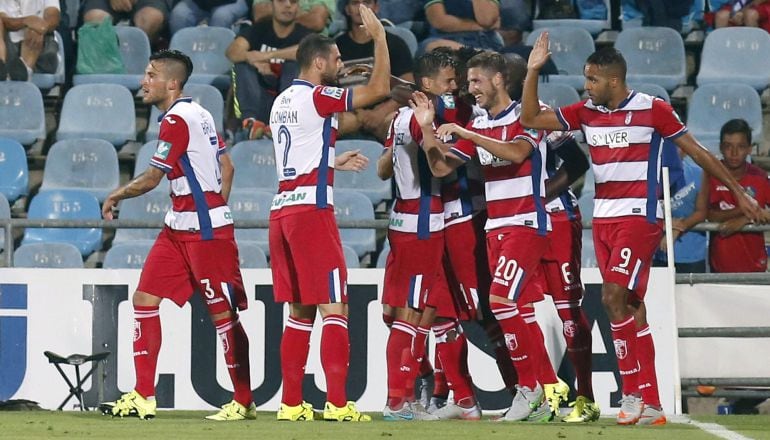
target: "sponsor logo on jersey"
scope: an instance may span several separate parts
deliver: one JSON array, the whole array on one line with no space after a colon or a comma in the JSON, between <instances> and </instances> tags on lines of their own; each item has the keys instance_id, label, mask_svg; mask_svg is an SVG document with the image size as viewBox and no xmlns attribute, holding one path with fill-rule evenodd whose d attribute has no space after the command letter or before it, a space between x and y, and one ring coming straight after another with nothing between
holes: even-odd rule
<instances>
[{"instance_id":1,"label":"sponsor logo on jersey","mask_svg":"<svg viewBox=\"0 0 770 440\"><path fill-rule=\"evenodd\" d=\"M618 339L614 339L613 342L615 350L616 356L619 359L625 359L628 353L627 348L627 344L626 340Z\"/></svg>"},{"instance_id":2,"label":"sponsor logo on jersey","mask_svg":"<svg viewBox=\"0 0 770 440\"><path fill-rule=\"evenodd\" d=\"M512 162L505 160L501 159L495 156L483 148L477 147L478 156L481 165L486 166L491 166L495 167L508 165Z\"/></svg>"},{"instance_id":3,"label":"sponsor logo on jersey","mask_svg":"<svg viewBox=\"0 0 770 440\"><path fill-rule=\"evenodd\" d=\"M629 276L629 271L626 269L621 267L615 266L614 265L611 269L611 272L617 272L627 276L628 274Z\"/></svg>"},{"instance_id":4,"label":"sponsor logo on jersey","mask_svg":"<svg viewBox=\"0 0 770 440\"><path fill-rule=\"evenodd\" d=\"M454 109L456 106L455 102L454 97L453 95L442 95L441 98L446 109Z\"/></svg>"},{"instance_id":5,"label":"sponsor logo on jersey","mask_svg":"<svg viewBox=\"0 0 770 440\"><path fill-rule=\"evenodd\" d=\"M344 89L335 87L325 87L320 91L321 95L331 97L335 99L341 99L344 91Z\"/></svg>"},{"instance_id":6,"label":"sponsor logo on jersey","mask_svg":"<svg viewBox=\"0 0 770 440\"><path fill-rule=\"evenodd\" d=\"M152 157L163 160L167 159L172 146L172 144L168 142L164 141L159 141L157 146L156 151Z\"/></svg>"},{"instance_id":7,"label":"sponsor logo on jersey","mask_svg":"<svg viewBox=\"0 0 770 440\"><path fill-rule=\"evenodd\" d=\"M171 116L167 116L164 118L170 125L176 124L176 122Z\"/></svg>"},{"instance_id":8,"label":"sponsor logo on jersey","mask_svg":"<svg viewBox=\"0 0 770 440\"><path fill-rule=\"evenodd\" d=\"M404 133L397 133L396 135L395 144L398 145L404 145Z\"/></svg>"},{"instance_id":9,"label":"sponsor logo on jersey","mask_svg":"<svg viewBox=\"0 0 770 440\"><path fill-rule=\"evenodd\" d=\"M606 145L610 148L620 148L629 147L629 132L624 130L619 131L600 133L592 134L588 140L591 146L601 146Z\"/></svg>"},{"instance_id":10,"label":"sponsor logo on jersey","mask_svg":"<svg viewBox=\"0 0 770 440\"><path fill-rule=\"evenodd\" d=\"M296 193L291 193L290 195L286 195L281 197L277 197L273 199L272 206L277 208L282 206L288 203L300 202L306 199L308 193L304 192L298 192Z\"/></svg>"},{"instance_id":11,"label":"sponsor logo on jersey","mask_svg":"<svg viewBox=\"0 0 770 440\"><path fill-rule=\"evenodd\" d=\"M534 129L528 128L527 128L523 131L529 135L534 138L537 139L538 135L538 131Z\"/></svg>"}]
</instances>

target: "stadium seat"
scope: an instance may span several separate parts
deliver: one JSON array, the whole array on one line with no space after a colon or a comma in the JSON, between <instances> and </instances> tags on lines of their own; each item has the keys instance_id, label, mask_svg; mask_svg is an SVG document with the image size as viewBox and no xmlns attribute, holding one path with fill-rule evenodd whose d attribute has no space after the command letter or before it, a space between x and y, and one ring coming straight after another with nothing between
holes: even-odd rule
<instances>
[{"instance_id":1,"label":"stadium seat","mask_svg":"<svg viewBox=\"0 0 770 440\"><path fill-rule=\"evenodd\" d=\"M376 161L383 152L384 146L378 142L369 140L358 140L352 139L337 141L335 151L338 156L343 153L350 150L360 149L362 154L368 157L370 161L369 166L364 170L359 172L341 171L335 171L334 182L334 188L355 190L363 194L368 197L373 205L377 205L384 200L390 200L392 196L391 184L389 179L384 181L377 176L376 165Z\"/></svg>"},{"instance_id":2,"label":"stadium seat","mask_svg":"<svg viewBox=\"0 0 770 440\"><path fill-rule=\"evenodd\" d=\"M107 252L104 259L102 267L106 269L141 269L154 242L146 241L137 241L139 242L122 243L118 243L112 246Z\"/></svg>"},{"instance_id":3,"label":"stadium seat","mask_svg":"<svg viewBox=\"0 0 770 440\"><path fill-rule=\"evenodd\" d=\"M0 81L0 136L13 139L24 145L33 145L37 140L46 138L44 104L40 90L33 83L14 81Z\"/></svg>"},{"instance_id":4,"label":"stadium seat","mask_svg":"<svg viewBox=\"0 0 770 440\"><path fill-rule=\"evenodd\" d=\"M626 29L620 32L614 46L622 53L627 63L627 81L657 84L670 91L686 83L686 66L684 42L680 34L671 28L663 27L641 27Z\"/></svg>"},{"instance_id":5,"label":"stadium seat","mask_svg":"<svg viewBox=\"0 0 770 440\"><path fill-rule=\"evenodd\" d=\"M67 93L64 99L58 130L56 136L56 140L87 138L105 139L117 148L136 138L136 120L133 96L126 87L115 84L85 84L72 87Z\"/></svg>"},{"instance_id":6,"label":"stadium seat","mask_svg":"<svg viewBox=\"0 0 770 440\"><path fill-rule=\"evenodd\" d=\"M0 220L6 220L11 218L10 211L10 206L8 201L2 193L0 193ZM0 251L4 250L5 242L5 228L0 228L0 245Z\"/></svg>"},{"instance_id":7,"label":"stadium seat","mask_svg":"<svg viewBox=\"0 0 770 440\"><path fill-rule=\"evenodd\" d=\"M73 84L76 85L96 83L103 83L118 84L124 86L133 91L138 90L146 68L151 52L149 40L146 33L138 27L130 26L115 26L114 28L118 37L120 52L125 68L125 73L117 74L75 74L73 77Z\"/></svg>"},{"instance_id":8,"label":"stadium seat","mask_svg":"<svg viewBox=\"0 0 770 440\"><path fill-rule=\"evenodd\" d=\"M657 84L649 83L643 83L639 84L635 83L629 83L628 87L638 92L641 92L649 95L658 97L670 103L670 96L666 89L661 86Z\"/></svg>"},{"instance_id":9,"label":"stadium seat","mask_svg":"<svg viewBox=\"0 0 770 440\"><path fill-rule=\"evenodd\" d=\"M269 268L266 255L260 245L254 242L238 242L239 265L242 269L251 268Z\"/></svg>"},{"instance_id":10,"label":"stadium seat","mask_svg":"<svg viewBox=\"0 0 770 440\"><path fill-rule=\"evenodd\" d=\"M729 27L713 30L705 39L701 56L700 70L697 76L697 86L714 83L722 83L727 81L749 85L757 90L762 90L770 85L770 59L767 55L770 51L770 34L761 28L739 27Z\"/></svg>"},{"instance_id":11,"label":"stadium seat","mask_svg":"<svg viewBox=\"0 0 770 440\"><path fill-rule=\"evenodd\" d=\"M226 90L230 85L230 71L232 64L225 55L226 49L235 38L235 34L230 28L202 26L179 29L172 37L170 43L170 49L180 50L190 57L195 67L188 83L200 83L212 85L221 90Z\"/></svg>"},{"instance_id":12,"label":"stadium seat","mask_svg":"<svg viewBox=\"0 0 770 440\"><path fill-rule=\"evenodd\" d=\"M65 58L63 39L57 30L54 30L54 38L58 45L58 50L57 54L58 62L56 70L54 73L33 73L31 79L31 83L41 90L49 90L58 84L64 84L65 80L65 68L66 56Z\"/></svg>"},{"instance_id":13,"label":"stadium seat","mask_svg":"<svg viewBox=\"0 0 770 440\"><path fill-rule=\"evenodd\" d=\"M550 49L552 53L551 57L559 72L559 75L549 75L546 82L562 83L567 84L578 90L584 90L584 65L587 58L595 50L594 41L591 35L587 30L577 27L555 27L534 30L527 38L527 45L533 45L541 33L546 30L549 32Z\"/></svg>"},{"instance_id":14,"label":"stadium seat","mask_svg":"<svg viewBox=\"0 0 770 440\"><path fill-rule=\"evenodd\" d=\"M335 215L338 221L343 220L375 220L374 211L370 200L365 196L355 191L347 190L334 190L334 203ZM342 244L351 247L359 257L363 257L367 253L372 252L376 249L375 234L375 229L359 229L341 228L340 233Z\"/></svg>"},{"instance_id":15,"label":"stadium seat","mask_svg":"<svg viewBox=\"0 0 770 440\"><path fill-rule=\"evenodd\" d=\"M101 211L98 199L87 192L79 190L49 190L39 192L32 200L29 206L28 219L96 220L101 220ZM70 243L77 247L80 253L85 257L101 247L102 230L98 228L83 229L67 228L26 228L22 244L45 243Z\"/></svg>"},{"instance_id":16,"label":"stadium seat","mask_svg":"<svg viewBox=\"0 0 770 440\"><path fill-rule=\"evenodd\" d=\"M582 221L586 222L586 221L590 222L593 218L594 204L594 199L595 195L594 191L590 191L587 189L583 191L578 199L578 204L581 214Z\"/></svg>"},{"instance_id":17,"label":"stadium seat","mask_svg":"<svg viewBox=\"0 0 770 440\"><path fill-rule=\"evenodd\" d=\"M213 86L206 84L197 84L187 83L184 88L184 95L192 97L194 101L210 112L215 122L217 132L222 136L224 132L223 119L224 121L224 101L221 92ZM153 140L158 138L159 128L159 120L160 112L157 107L153 106L148 121L148 128L145 134L145 141Z\"/></svg>"},{"instance_id":18,"label":"stadium seat","mask_svg":"<svg viewBox=\"0 0 770 440\"><path fill-rule=\"evenodd\" d=\"M598 267L593 239L592 230L590 229L583 229L582 234L582 241L581 264L583 268L593 268ZM585 220L585 217L582 218Z\"/></svg>"},{"instance_id":19,"label":"stadium seat","mask_svg":"<svg viewBox=\"0 0 770 440\"><path fill-rule=\"evenodd\" d=\"M236 168L233 184L233 189L254 189L266 191L273 193L277 192L278 184L278 178L276 168L274 148L271 140L267 139L261 140L247 141L240 142L234 146L230 152L231 158Z\"/></svg>"},{"instance_id":20,"label":"stadium seat","mask_svg":"<svg viewBox=\"0 0 770 440\"><path fill-rule=\"evenodd\" d=\"M119 186L119 171L118 158L115 149L109 142L99 139L69 139L56 142L50 149L46 159L41 190L64 189L78 189L92 194L102 203L108 194Z\"/></svg>"},{"instance_id":21,"label":"stadium seat","mask_svg":"<svg viewBox=\"0 0 770 440\"><path fill-rule=\"evenodd\" d=\"M538 85L538 93L540 100L552 108L556 108L572 104L576 102L580 101L580 97L575 88L567 84L559 83L543 83Z\"/></svg>"},{"instance_id":22,"label":"stadium seat","mask_svg":"<svg viewBox=\"0 0 770 440\"><path fill-rule=\"evenodd\" d=\"M271 192L255 190L233 190L228 201L230 207L235 221L245 221L268 220L273 197ZM269 255L268 236L268 229L254 229L236 228L235 235L238 243L244 243L251 242L259 245L265 254Z\"/></svg>"},{"instance_id":23,"label":"stadium seat","mask_svg":"<svg viewBox=\"0 0 770 440\"><path fill-rule=\"evenodd\" d=\"M752 129L752 137L756 140L762 139L762 111L760 98L757 92L750 86L738 83L710 83L697 88L692 95L688 108L687 124L690 131L699 141L715 154L719 154L719 133L722 125L730 119L739 118L745 119Z\"/></svg>"},{"instance_id":24,"label":"stadium seat","mask_svg":"<svg viewBox=\"0 0 770 440\"><path fill-rule=\"evenodd\" d=\"M386 30L386 31L395 35L402 39L409 49L413 58L417 51L418 46L418 42L416 37L412 31L408 28L397 26L387 26L383 28Z\"/></svg>"},{"instance_id":25,"label":"stadium seat","mask_svg":"<svg viewBox=\"0 0 770 440\"><path fill-rule=\"evenodd\" d=\"M167 191L151 191L138 197L122 200L119 205L119 213L118 218L122 220L141 220L162 222L166 214L170 209L172 203ZM121 243L143 241L154 241L162 228L131 229L125 228L119 228L115 234L114 243Z\"/></svg>"},{"instance_id":26,"label":"stadium seat","mask_svg":"<svg viewBox=\"0 0 770 440\"><path fill-rule=\"evenodd\" d=\"M538 30L542 28L571 27L579 27L584 29L592 35L598 35L602 30L611 28L611 19L609 15L611 10L610 4L610 0L604 0L605 5L608 12L606 19L582 19L578 18L570 19L535 19L532 21L533 29ZM536 13L532 16L537 17L540 11L536 9ZM539 2L535 2L536 6L539 6Z\"/></svg>"},{"instance_id":27,"label":"stadium seat","mask_svg":"<svg viewBox=\"0 0 770 440\"><path fill-rule=\"evenodd\" d=\"M595 193L595 179L592 168L589 167L584 176L584 181L583 185L581 189L581 194L589 192Z\"/></svg>"},{"instance_id":28,"label":"stadium seat","mask_svg":"<svg viewBox=\"0 0 770 440\"><path fill-rule=\"evenodd\" d=\"M135 177L147 170L150 164L150 161L155 152L157 148L157 140L151 140L142 145L142 146L136 154L133 175Z\"/></svg>"},{"instance_id":29,"label":"stadium seat","mask_svg":"<svg viewBox=\"0 0 770 440\"><path fill-rule=\"evenodd\" d=\"M83 268L84 266L81 254L77 247L69 243L33 243L31 244L24 244L15 250L14 255L14 267L21 268Z\"/></svg>"},{"instance_id":30,"label":"stadium seat","mask_svg":"<svg viewBox=\"0 0 770 440\"><path fill-rule=\"evenodd\" d=\"M346 245L343 245L342 248L345 260L345 264L348 269L359 268L361 267L360 262L358 255L355 250L350 247Z\"/></svg>"},{"instance_id":31,"label":"stadium seat","mask_svg":"<svg viewBox=\"0 0 770 440\"><path fill-rule=\"evenodd\" d=\"M0 193L11 203L28 193L28 176L29 174L26 153L22 145L15 140L6 138L0 138Z\"/></svg>"},{"instance_id":32,"label":"stadium seat","mask_svg":"<svg viewBox=\"0 0 770 440\"><path fill-rule=\"evenodd\" d=\"M376 268L385 268L388 254L389 254L390 250L389 242L386 240L384 244L383 248L379 254L376 263Z\"/></svg>"}]
</instances>

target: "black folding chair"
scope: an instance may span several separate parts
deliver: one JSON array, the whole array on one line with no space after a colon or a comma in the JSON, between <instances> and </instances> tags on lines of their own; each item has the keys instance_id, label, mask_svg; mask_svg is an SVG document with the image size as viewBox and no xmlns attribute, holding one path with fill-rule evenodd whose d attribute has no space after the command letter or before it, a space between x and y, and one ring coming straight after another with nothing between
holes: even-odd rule
<instances>
[{"instance_id":1,"label":"black folding chair","mask_svg":"<svg viewBox=\"0 0 770 440\"><path fill-rule=\"evenodd\" d=\"M61 410L73 396L79 401L81 411L89 410L83 400L84 391L82 386L92 375L96 371L98 372L96 378L95 385L101 399L104 379L104 363L111 352L101 352L90 355L74 354L64 357L49 351L45 351L44 354L48 359L50 363L54 365L69 387L69 394L57 409ZM75 367L75 385L61 368L61 364L72 365ZM80 366L88 362L92 362L91 368L85 375L81 377Z\"/></svg>"}]
</instances>

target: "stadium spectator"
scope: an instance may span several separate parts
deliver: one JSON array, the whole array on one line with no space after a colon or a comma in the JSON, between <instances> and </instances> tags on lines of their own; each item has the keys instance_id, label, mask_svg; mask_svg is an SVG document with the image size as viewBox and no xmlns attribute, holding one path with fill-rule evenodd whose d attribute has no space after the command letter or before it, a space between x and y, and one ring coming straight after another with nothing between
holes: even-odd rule
<instances>
[{"instance_id":1,"label":"stadium spectator","mask_svg":"<svg viewBox=\"0 0 770 440\"><path fill-rule=\"evenodd\" d=\"M454 49L458 49L462 46L467 46L498 51L503 48L503 41L497 30L501 25L500 6L497 0L428 0L425 4L425 14L430 27L430 32L428 37L420 43L420 52L427 52L437 47L445 46Z\"/></svg>"},{"instance_id":2,"label":"stadium spectator","mask_svg":"<svg viewBox=\"0 0 770 440\"><path fill-rule=\"evenodd\" d=\"M112 17L113 21L128 20L135 26L141 29L147 34L151 44L155 45L168 20L173 0L82 0L83 22L101 22L108 16Z\"/></svg>"},{"instance_id":3,"label":"stadium spectator","mask_svg":"<svg viewBox=\"0 0 770 440\"><path fill-rule=\"evenodd\" d=\"M387 20L396 25L408 22L423 20L422 14L424 0L379 0L380 11L379 16L382 19Z\"/></svg>"},{"instance_id":4,"label":"stadium spectator","mask_svg":"<svg viewBox=\"0 0 770 440\"><path fill-rule=\"evenodd\" d=\"M743 272L765 272L767 268L767 257L763 232L739 232L741 228L753 222L737 206L733 195L713 176L704 177L704 185L699 197L700 207L707 205L709 222L720 222L720 232L710 234L709 257L711 271L728 273ZM748 194L755 198L762 208L767 208L770 204L770 184L767 172L756 166L747 162L752 146L751 128L744 119L734 119L725 123L720 130L720 151L723 156L722 162L731 175Z\"/></svg>"},{"instance_id":5,"label":"stadium spectator","mask_svg":"<svg viewBox=\"0 0 770 440\"><path fill-rule=\"evenodd\" d=\"M645 26L658 26L669 27L681 32L682 31L683 17L687 16L690 12L693 4L693 0L635 0L635 9L639 11L642 15L642 24Z\"/></svg>"},{"instance_id":6,"label":"stadium spectator","mask_svg":"<svg viewBox=\"0 0 770 440\"><path fill-rule=\"evenodd\" d=\"M513 45L520 44L522 40L523 32L532 30L532 6L530 0L500 0L500 8L501 26L498 31L502 38L506 47Z\"/></svg>"},{"instance_id":7,"label":"stadium spectator","mask_svg":"<svg viewBox=\"0 0 770 440\"><path fill-rule=\"evenodd\" d=\"M337 11L336 0L299 0L300 11L297 17L298 23L314 32L321 32L328 35L328 27ZM252 19L254 23L267 19L273 16L273 9L272 0L254 0L252 7Z\"/></svg>"},{"instance_id":8,"label":"stadium spectator","mask_svg":"<svg viewBox=\"0 0 770 440\"><path fill-rule=\"evenodd\" d=\"M158 145L146 171L130 182L112 192L105 200L102 209L103 218L113 220L113 210L120 200L136 197L153 190L166 176L170 182L172 208L166 217L165 224L148 255L132 300L134 311L133 356L136 375L136 387L116 401L102 404L102 411L113 416L136 416L144 420L156 416L155 386L156 371L162 336L159 306L165 297L182 307L196 291L200 291L222 343L227 370L234 385L234 398L217 413L206 417L211 420L230 421L256 418L250 379L248 338L238 319L238 311L249 307L240 272L231 211L227 205L234 169L221 138L216 134L214 121L209 112L183 95L183 88L193 69L190 58L178 51L161 51L151 56L142 81L143 102L157 107L166 116L161 120Z\"/></svg>"},{"instance_id":9,"label":"stadium spectator","mask_svg":"<svg viewBox=\"0 0 770 440\"><path fill-rule=\"evenodd\" d=\"M258 139L264 134L270 134L266 124L275 96L288 87L298 74L298 68L295 61L298 44L303 37L311 32L296 22L298 11L298 0L270 0L274 14L271 20L264 20L242 28L240 33L227 49L226 55L234 63L233 70L234 113L242 122L242 127L247 130L249 139Z\"/></svg>"},{"instance_id":10,"label":"stadium spectator","mask_svg":"<svg viewBox=\"0 0 770 440\"><path fill-rule=\"evenodd\" d=\"M58 27L60 19L60 9L58 0L38 0L16 1L2 0L0 4L0 18L2 22L4 51L0 48L0 58L3 64L0 68L0 78L4 80L7 75L13 80L25 81L29 79L33 72L48 73L54 73L58 66L58 45L54 38L54 30Z\"/></svg>"},{"instance_id":11,"label":"stadium spectator","mask_svg":"<svg viewBox=\"0 0 770 440\"><path fill-rule=\"evenodd\" d=\"M172 35L177 31L182 28L195 26L205 20L209 26L230 27L238 20L247 16L249 11L249 6L246 0L180 0L173 8L169 20L169 27Z\"/></svg>"},{"instance_id":12,"label":"stadium spectator","mask_svg":"<svg viewBox=\"0 0 770 440\"><path fill-rule=\"evenodd\" d=\"M719 28L733 26L759 27L770 32L770 2L766 0L729 0L722 2L711 2L715 12L714 16L714 27ZM721 3L721 7L717 5Z\"/></svg>"}]
</instances>

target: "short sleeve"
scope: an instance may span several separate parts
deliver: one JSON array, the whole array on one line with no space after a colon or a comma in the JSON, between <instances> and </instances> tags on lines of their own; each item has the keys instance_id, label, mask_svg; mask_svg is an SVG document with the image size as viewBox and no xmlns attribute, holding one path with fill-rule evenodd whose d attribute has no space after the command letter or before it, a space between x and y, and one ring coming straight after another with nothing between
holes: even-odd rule
<instances>
[{"instance_id":1,"label":"short sleeve","mask_svg":"<svg viewBox=\"0 0 770 440\"><path fill-rule=\"evenodd\" d=\"M673 139L687 132L687 130L681 119L674 109L664 100L656 98L652 104L652 120L656 131L665 138L669 139Z\"/></svg>"},{"instance_id":2,"label":"short sleeve","mask_svg":"<svg viewBox=\"0 0 770 440\"><path fill-rule=\"evenodd\" d=\"M317 111L321 117L328 117L335 113L349 111L352 107L352 90L350 89L328 86L317 86L313 91L313 101Z\"/></svg>"},{"instance_id":3,"label":"short sleeve","mask_svg":"<svg viewBox=\"0 0 770 440\"><path fill-rule=\"evenodd\" d=\"M585 105L585 101L581 101L567 106L557 108L554 112L561 123L565 131L572 131L581 129L580 111Z\"/></svg>"},{"instance_id":4,"label":"short sleeve","mask_svg":"<svg viewBox=\"0 0 770 440\"><path fill-rule=\"evenodd\" d=\"M172 114L164 117L160 124L159 138L156 150L150 161L150 165L157 167L166 173L170 172L175 164L182 155L186 153L189 143L189 132L188 127L183 118L178 115Z\"/></svg>"},{"instance_id":5,"label":"short sleeve","mask_svg":"<svg viewBox=\"0 0 770 440\"><path fill-rule=\"evenodd\" d=\"M449 150L459 158L466 162L473 158L477 153L476 146L472 141L465 139L458 139L456 143ZM473 131L472 122L469 122L466 127L466 129Z\"/></svg>"},{"instance_id":6,"label":"short sleeve","mask_svg":"<svg viewBox=\"0 0 770 440\"><path fill-rule=\"evenodd\" d=\"M514 136L512 140L523 140L529 142L534 149L538 148L539 143L543 136L543 132L542 131L529 128L522 128L519 133Z\"/></svg>"}]
</instances>

